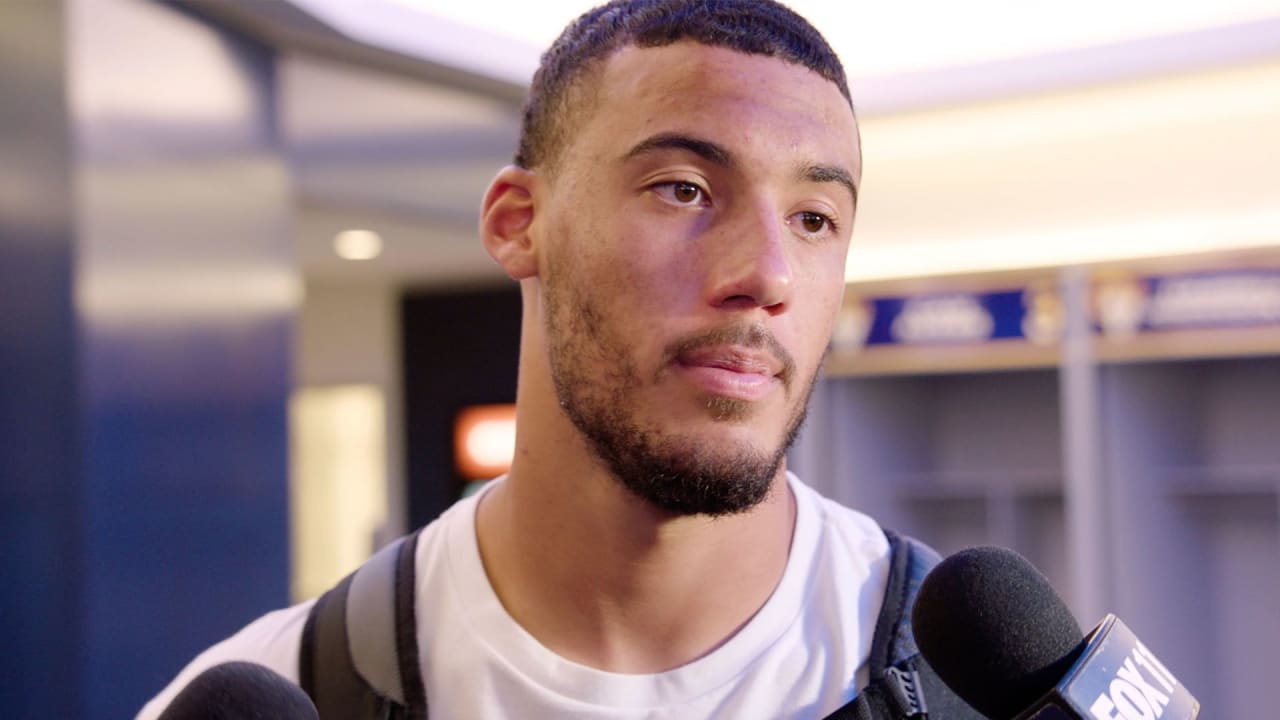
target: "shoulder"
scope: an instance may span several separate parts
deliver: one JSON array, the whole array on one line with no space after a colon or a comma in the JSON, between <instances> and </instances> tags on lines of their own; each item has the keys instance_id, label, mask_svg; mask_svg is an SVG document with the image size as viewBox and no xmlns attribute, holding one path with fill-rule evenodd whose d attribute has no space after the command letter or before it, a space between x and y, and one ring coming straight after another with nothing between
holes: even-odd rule
<instances>
[{"instance_id":1,"label":"shoulder","mask_svg":"<svg viewBox=\"0 0 1280 720\"><path fill-rule=\"evenodd\" d=\"M207 649L193 660L158 694L137 714L137 720L152 720L160 715L179 692L201 673L216 665L234 661L247 661L266 666L295 684L299 683L299 656L304 628L317 599L313 598L288 608L271 612L257 619L232 636ZM446 559L447 532L466 534L477 498L473 496L458 502L434 521L419 531L414 564L419 586L441 571Z\"/></svg>"},{"instance_id":2,"label":"shoulder","mask_svg":"<svg viewBox=\"0 0 1280 720\"><path fill-rule=\"evenodd\" d=\"M789 484L796 498L798 522L812 522L825 541L832 542L845 549L867 557L888 558L890 547L885 531L875 519L868 515L824 496L798 479L795 475L788 473Z\"/></svg>"},{"instance_id":3,"label":"shoulder","mask_svg":"<svg viewBox=\"0 0 1280 720\"><path fill-rule=\"evenodd\" d=\"M858 610L855 619L859 626L874 627L875 612L880 606L890 569L890 544L885 532L872 517L824 497L791 474L788 480L796 501L796 520L792 546L792 557L807 568L808 583L817 607L824 607L843 617L852 609Z\"/></svg>"},{"instance_id":4,"label":"shoulder","mask_svg":"<svg viewBox=\"0 0 1280 720\"><path fill-rule=\"evenodd\" d=\"M137 716L137 720L151 720L159 716L177 694L198 675L213 666L232 661L250 661L266 666L293 682L298 682L298 652L302 630L314 600L309 600L292 607L267 613L230 637L207 649L190 662L169 685L144 706Z\"/></svg>"}]
</instances>

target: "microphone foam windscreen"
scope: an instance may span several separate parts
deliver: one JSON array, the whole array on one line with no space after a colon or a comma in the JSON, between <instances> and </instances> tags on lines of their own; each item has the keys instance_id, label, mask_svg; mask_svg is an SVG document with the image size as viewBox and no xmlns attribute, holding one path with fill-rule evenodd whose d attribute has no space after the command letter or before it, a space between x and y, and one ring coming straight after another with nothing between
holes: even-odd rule
<instances>
[{"instance_id":1,"label":"microphone foam windscreen","mask_svg":"<svg viewBox=\"0 0 1280 720\"><path fill-rule=\"evenodd\" d=\"M317 711L303 690L265 666L248 662L227 662L212 667L199 674L178 694L161 715L159 720L242 720L257 719L292 720L319 720Z\"/></svg>"},{"instance_id":2,"label":"microphone foam windscreen","mask_svg":"<svg viewBox=\"0 0 1280 720\"><path fill-rule=\"evenodd\" d=\"M966 549L943 560L923 581L912 614L913 632L923 657L945 683L974 708L995 720L1011 719L1053 688L1083 649L1083 635L1076 620L1045 577L1023 557L1010 550L993 546Z\"/></svg>"}]
</instances>

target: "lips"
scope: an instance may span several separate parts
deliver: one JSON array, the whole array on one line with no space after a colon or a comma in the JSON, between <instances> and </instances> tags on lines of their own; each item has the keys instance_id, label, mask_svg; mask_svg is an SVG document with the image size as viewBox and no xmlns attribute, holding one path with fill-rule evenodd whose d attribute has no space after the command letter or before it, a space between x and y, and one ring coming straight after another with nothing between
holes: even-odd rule
<instances>
[{"instance_id":1,"label":"lips","mask_svg":"<svg viewBox=\"0 0 1280 720\"><path fill-rule=\"evenodd\" d=\"M780 377L785 365L768 353L746 348L718 346L701 348L680 354L677 358L676 366L684 377L704 392L717 396L746 401L759 401L783 383Z\"/></svg>"},{"instance_id":2,"label":"lips","mask_svg":"<svg viewBox=\"0 0 1280 720\"><path fill-rule=\"evenodd\" d=\"M780 387L785 391L789 389L796 365L791 356L762 323L722 325L686 336L668 346L661 367L672 369L696 388L707 394L733 399L753 401L762 399Z\"/></svg>"},{"instance_id":3,"label":"lips","mask_svg":"<svg viewBox=\"0 0 1280 720\"><path fill-rule=\"evenodd\" d=\"M676 360L682 365L690 367L714 368L741 374L769 376L775 376L781 373L783 365L768 353L735 347L709 347L686 352L680 355Z\"/></svg>"}]
</instances>

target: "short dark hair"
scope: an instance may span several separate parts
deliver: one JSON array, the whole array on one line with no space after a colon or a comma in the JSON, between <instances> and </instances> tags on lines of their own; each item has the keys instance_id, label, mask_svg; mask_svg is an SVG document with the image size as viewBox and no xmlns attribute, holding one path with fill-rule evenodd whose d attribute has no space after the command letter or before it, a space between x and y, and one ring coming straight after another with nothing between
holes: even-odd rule
<instances>
[{"instance_id":1,"label":"short dark hair","mask_svg":"<svg viewBox=\"0 0 1280 720\"><path fill-rule=\"evenodd\" d=\"M568 26L542 57L525 104L516 164L528 170L555 160L566 144L569 117L576 107L582 78L600 61L624 46L657 47L685 40L732 49L743 53L772 56L810 69L837 86L844 97L852 103L843 67L831 47L814 27L802 17L774 0L614 0L587 12Z\"/></svg>"}]
</instances>

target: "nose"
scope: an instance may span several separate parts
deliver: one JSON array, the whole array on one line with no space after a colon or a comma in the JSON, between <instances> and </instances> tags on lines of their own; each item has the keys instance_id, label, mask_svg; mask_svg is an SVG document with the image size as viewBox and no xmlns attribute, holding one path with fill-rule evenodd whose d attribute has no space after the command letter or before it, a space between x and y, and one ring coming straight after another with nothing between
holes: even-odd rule
<instances>
[{"instance_id":1,"label":"nose","mask_svg":"<svg viewBox=\"0 0 1280 720\"><path fill-rule=\"evenodd\" d=\"M746 309L763 308L771 315L779 314L789 307L794 277L782 219L772 210L760 209L723 229L718 241L709 248L711 270L708 276L708 299L713 306L724 309Z\"/></svg>"}]
</instances>

